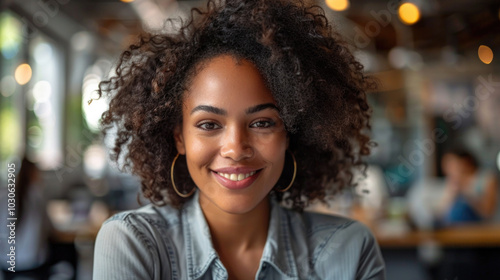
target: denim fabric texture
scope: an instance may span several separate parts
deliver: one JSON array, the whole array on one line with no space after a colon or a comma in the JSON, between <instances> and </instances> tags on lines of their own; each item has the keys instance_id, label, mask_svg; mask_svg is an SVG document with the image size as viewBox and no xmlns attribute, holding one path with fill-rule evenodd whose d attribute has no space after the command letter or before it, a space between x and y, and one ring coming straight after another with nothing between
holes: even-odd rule
<instances>
[{"instance_id":1,"label":"denim fabric texture","mask_svg":"<svg viewBox=\"0 0 500 280\"><path fill-rule=\"evenodd\" d=\"M116 214L105 222L98 234L95 248L93 280L129 279L228 279L228 274L212 245L210 231L198 201L198 192L192 198L179 210L168 206L157 207L150 204L139 209ZM271 198L271 212L267 240L255 279L385 279L385 267L379 247L369 229L360 223L346 218L307 212L301 213L283 208Z\"/></svg>"}]
</instances>

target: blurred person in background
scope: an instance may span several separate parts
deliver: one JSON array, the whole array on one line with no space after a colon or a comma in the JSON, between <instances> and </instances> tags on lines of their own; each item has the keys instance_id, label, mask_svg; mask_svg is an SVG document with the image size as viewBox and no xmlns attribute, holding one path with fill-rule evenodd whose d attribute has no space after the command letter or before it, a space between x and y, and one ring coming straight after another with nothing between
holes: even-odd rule
<instances>
[{"instance_id":1,"label":"blurred person in background","mask_svg":"<svg viewBox=\"0 0 500 280\"><path fill-rule=\"evenodd\" d=\"M441 162L443 171L446 176L446 184L440 205L438 216L438 223L445 226L449 225L473 222L478 222L491 220L497 210L498 198L498 185L496 177L491 171L481 169L475 157L468 151L462 148L455 148L445 153Z\"/></svg>"},{"instance_id":2,"label":"blurred person in background","mask_svg":"<svg viewBox=\"0 0 500 280\"><path fill-rule=\"evenodd\" d=\"M49 237L53 229L52 224L47 214L46 207L46 202L43 195L43 190L41 177L41 173L36 164L31 161L26 157L23 157L19 172L15 178L15 206L17 218L15 228L15 243L9 244L7 241L11 230L5 226L0 227L1 240L0 245L2 254L1 259L1 265L4 272L5 279L10 279L15 276L23 276L23 279L45 279L48 275L47 263L49 259ZM9 266L7 253L10 246L15 246L15 273L8 271ZM6 204L0 210L2 221L7 221L8 215L8 208ZM6 189L2 191L1 199L2 203L7 203L8 194Z\"/></svg>"}]
</instances>

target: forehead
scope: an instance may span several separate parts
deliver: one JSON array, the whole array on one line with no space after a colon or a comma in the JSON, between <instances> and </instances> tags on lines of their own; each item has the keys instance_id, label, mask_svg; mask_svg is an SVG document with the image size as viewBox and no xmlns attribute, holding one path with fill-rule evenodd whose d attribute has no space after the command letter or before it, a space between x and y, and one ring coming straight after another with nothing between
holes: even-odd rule
<instances>
[{"instance_id":1,"label":"forehead","mask_svg":"<svg viewBox=\"0 0 500 280\"><path fill-rule=\"evenodd\" d=\"M257 67L250 61L243 59L238 60L232 56L228 55L222 55L211 59L203 64L201 70L194 76L188 89L184 97L184 102L187 108L204 104L211 105L228 109L244 108L261 103L275 103L273 97Z\"/></svg>"}]
</instances>

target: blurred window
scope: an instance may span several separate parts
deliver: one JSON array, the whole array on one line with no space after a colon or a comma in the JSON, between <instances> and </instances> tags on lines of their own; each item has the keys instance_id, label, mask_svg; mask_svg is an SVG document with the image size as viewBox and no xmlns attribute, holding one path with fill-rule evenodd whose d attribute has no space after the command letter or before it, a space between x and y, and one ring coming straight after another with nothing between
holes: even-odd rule
<instances>
[{"instance_id":1,"label":"blurred window","mask_svg":"<svg viewBox=\"0 0 500 280\"><path fill-rule=\"evenodd\" d=\"M0 159L2 166L6 166L6 162L12 160L11 157L23 149L23 131L25 115L23 108L23 90L21 85L16 81L15 76L16 68L27 61L24 60L25 47L23 35L23 27L21 21L13 14L9 12L2 12L0 15ZM6 168L2 168L1 174L4 175Z\"/></svg>"},{"instance_id":2,"label":"blurred window","mask_svg":"<svg viewBox=\"0 0 500 280\"><path fill-rule=\"evenodd\" d=\"M33 34L26 36L26 27L17 15L9 11L5 11L0 14L0 146L0 160L3 167L8 162L14 162L18 161L17 157L26 151L31 159L37 162L41 168L47 170L56 168L63 163L62 144L64 88L64 53L52 39L38 30ZM6 171L2 170L2 174Z\"/></svg>"},{"instance_id":3,"label":"blurred window","mask_svg":"<svg viewBox=\"0 0 500 280\"><path fill-rule=\"evenodd\" d=\"M63 108L64 94L63 90L65 77L64 70L64 58L61 54L63 53L53 41L39 32L29 43L29 51L30 63L33 69L33 76L31 80L28 92L29 99L28 106L30 119L27 124L28 144L35 154L35 159L39 162L41 169L53 169L61 165L63 160L62 149Z\"/></svg>"}]
</instances>

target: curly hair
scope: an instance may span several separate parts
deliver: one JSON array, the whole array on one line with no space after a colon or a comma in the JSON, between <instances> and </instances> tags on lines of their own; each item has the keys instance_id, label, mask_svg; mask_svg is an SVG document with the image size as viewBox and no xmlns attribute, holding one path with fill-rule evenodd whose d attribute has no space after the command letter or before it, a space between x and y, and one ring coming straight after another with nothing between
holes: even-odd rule
<instances>
[{"instance_id":1,"label":"curly hair","mask_svg":"<svg viewBox=\"0 0 500 280\"><path fill-rule=\"evenodd\" d=\"M278 201L287 203L297 210L301 210L313 200L325 201L326 195L333 195L341 189L354 186L352 168L365 166L362 157L370 154L371 143L368 134L370 127L369 120L371 112L366 100L366 91L376 84L363 73L363 66L355 60L346 43L328 21L321 7L307 4L302 0L234 0L220 1L209 0L205 11L193 8L189 19L174 33L141 35L138 43L132 45L121 54L115 76L99 84L99 98L105 93L113 95L108 108L101 120L104 134L113 127L119 128L111 156L112 160L118 161L122 152L125 160L123 167L141 178L142 194L153 203L159 205L167 203L179 208L188 198L181 198L174 192L170 178L170 167L177 152L174 139L174 128L182 122L182 96L202 64L217 56L225 54L252 62L261 73L278 106L289 137L289 150L294 154L298 164L296 179L292 187L285 193L272 191ZM185 168L185 173L179 174L176 170L176 185L189 190L193 187L188 172Z\"/></svg>"}]
</instances>

